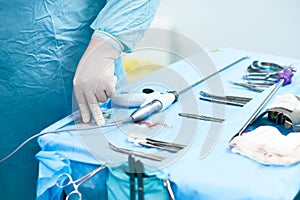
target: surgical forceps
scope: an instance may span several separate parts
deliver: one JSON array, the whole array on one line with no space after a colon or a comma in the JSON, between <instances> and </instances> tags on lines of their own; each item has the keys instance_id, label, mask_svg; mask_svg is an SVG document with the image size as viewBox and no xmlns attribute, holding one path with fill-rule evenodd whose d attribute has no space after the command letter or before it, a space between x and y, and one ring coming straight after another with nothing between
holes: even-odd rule
<instances>
[{"instance_id":1,"label":"surgical forceps","mask_svg":"<svg viewBox=\"0 0 300 200\"><path fill-rule=\"evenodd\" d=\"M203 97L200 97L200 99L209 101L218 103L222 103L230 105L241 106L243 106L253 98L244 97L232 96L221 96L213 95L203 91L199 91L201 92L199 94Z\"/></svg>"},{"instance_id":2,"label":"surgical forceps","mask_svg":"<svg viewBox=\"0 0 300 200\"><path fill-rule=\"evenodd\" d=\"M165 159L162 157L158 156L142 152L130 150L130 149L121 148L117 147L109 142L110 143L108 143L111 148L116 151L122 153L141 157L157 161L162 161Z\"/></svg>"},{"instance_id":3,"label":"surgical forceps","mask_svg":"<svg viewBox=\"0 0 300 200\"><path fill-rule=\"evenodd\" d=\"M187 146L185 145L174 143L168 142L156 140L148 138L142 137L138 138L140 137L129 136L128 139L128 141L132 142L137 145L151 148L155 148L168 151L170 152L177 153L178 151L183 149L183 148Z\"/></svg>"},{"instance_id":4,"label":"surgical forceps","mask_svg":"<svg viewBox=\"0 0 300 200\"><path fill-rule=\"evenodd\" d=\"M73 191L69 193L66 197L66 200L68 200L72 197L76 198L77 199L82 200L82 195L80 191L78 189L81 185L96 174L103 169L106 168L107 163L104 163L104 164L87 174L80 178L76 180L73 180L72 176L68 173L63 173L58 176L56 183L57 187L61 188L65 188L71 186L73 187Z\"/></svg>"},{"instance_id":5,"label":"surgical forceps","mask_svg":"<svg viewBox=\"0 0 300 200\"><path fill-rule=\"evenodd\" d=\"M250 102L248 101L252 100L252 98L246 97L235 96L231 96L227 95L223 97L224 96L221 96L213 95L203 91L200 91L200 95L209 97L219 99L224 99L236 101L243 102Z\"/></svg>"},{"instance_id":6,"label":"surgical forceps","mask_svg":"<svg viewBox=\"0 0 300 200\"><path fill-rule=\"evenodd\" d=\"M249 81L264 81L264 84L260 83L260 85L264 85L266 86L275 84L277 79L279 79L279 75L284 72L284 70L288 69L291 72L296 72L296 69L291 66L293 65L285 66L281 66L277 64L268 62L261 62L255 61L249 66L248 66L247 70L249 73L243 76L243 78ZM256 84L255 82L251 82L251 83Z\"/></svg>"},{"instance_id":7,"label":"surgical forceps","mask_svg":"<svg viewBox=\"0 0 300 200\"><path fill-rule=\"evenodd\" d=\"M277 82L275 81L268 80L264 81L259 80L257 81L247 81L247 84L252 85L256 87L269 87L275 84Z\"/></svg>"},{"instance_id":8,"label":"surgical forceps","mask_svg":"<svg viewBox=\"0 0 300 200\"><path fill-rule=\"evenodd\" d=\"M233 85L235 85L243 87L256 92L260 92L264 91L264 89L258 88L255 84L249 83L241 83L230 81Z\"/></svg>"},{"instance_id":9,"label":"surgical forceps","mask_svg":"<svg viewBox=\"0 0 300 200\"><path fill-rule=\"evenodd\" d=\"M249 73L243 76L243 79L247 80L247 83L254 86L264 87L268 87L273 85L275 84L277 79L278 79L278 75L280 72L261 73L260 73L255 72L253 73Z\"/></svg>"},{"instance_id":10,"label":"surgical forceps","mask_svg":"<svg viewBox=\"0 0 300 200\"><path fill-rule=\"evenodd\" d=\"M249 66L248 65L247 71L250 73L267 73L278 72L284 70L284 68L288 68L293 65L285 66L281 66L275 63L267 62L261 62L257 60L256 61L252 61L254 62Z\"/></svg>"},{"instance_id":11,"label":"surgical forceps","mask_svg":"<svg viewBox=\"0 0 300 200\"><path fill-rule=\"evenodd\" d=\"M249 80L266 80L271 78L276 80L277 78L277 76L279 72L274 72L266 73L262 72L262 73L255 72L253 73L249 73L243 76L244 79Z\"/></svg>"},{"instance_id":12,"label":"surgical forceps","mask_svg":"<svg viewBox=\"0 0 300 200\"><path fill-rule=\"evenodd\" d=\"M247 79L248 83L243 83L231 82L232 84L246 88L253 91L260 92L265 91L262 89L258 87L268 87L275 84L278 80L282 78L282 74L288 73L285 71L293 72L297 71L291 66L293 65L285 66L281 66L275 63L265 62L255 61L254 60L252 64L248 66L247 70L249 73L243 76L243 79ZM289 80L285 80L286 83Z\"/></svg>"}]
</instances>

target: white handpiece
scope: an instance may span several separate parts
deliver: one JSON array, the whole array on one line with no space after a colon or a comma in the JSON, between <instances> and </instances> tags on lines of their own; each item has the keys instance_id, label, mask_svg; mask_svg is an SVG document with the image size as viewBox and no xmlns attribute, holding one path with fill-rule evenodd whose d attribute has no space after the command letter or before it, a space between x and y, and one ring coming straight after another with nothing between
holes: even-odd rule
<instances>
[{"instance_id":1,"label":"white handpiece","mask_svg":"<svg viewBox=\"0 0 300 200\"><path fill-rule=\"evenodd\" d=\"M161 102L162 106L161 112L163 110L164 110L170 106L175 100L175 96L173 93L169 93L163 94L159 92L153 92L148 94L142 93L128 93L124 94L116 95L112 97L112 103L115 105L126 107L142 107L147 104L153 101L153 100L157 100Z\"/></svg>"},{"instance_id":2,"label":"white handpiece","mask_svg":"<svg viewBox=\"0 0 300 200\"><path fill-rule=\"evenodd\" d=\"M137 93L127 93L125 94L116 95L111 98L112 102L112 104L125 107L139 107L147 100L147 96L151 94Z\"/></svg>"},{"instance_id":3,"label":"white handpiece","mask_svg":"<svg viewBox=\"0 0 300 200\"><path fill-rule=\"evenodd\" d=\"M152 96L149 96L146 100L141 106L142 107L147 104L155 100L157 100L161 102L162 106L161 110L159 111L162 111L166 109L174 102L176 97L175 96L173 93L169 93L163 94L157 92L153 92L152 94L151 92Z\"/></svg>"}]
</instances>

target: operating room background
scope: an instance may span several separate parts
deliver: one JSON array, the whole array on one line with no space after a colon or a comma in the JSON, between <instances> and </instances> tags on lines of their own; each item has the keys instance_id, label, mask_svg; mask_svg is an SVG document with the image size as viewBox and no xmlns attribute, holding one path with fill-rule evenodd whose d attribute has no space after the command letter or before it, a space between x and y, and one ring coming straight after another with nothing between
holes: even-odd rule
<instances>
[{"instance_id":1,"label":"operating room background","mask_svg":"<svg viewBox=\"0 0 300 200\"><path fill-rule=\"evenodd\" d=\"M204 48L215 49L222 47L231 47L239 49L252 51L277 55L294 58L300 58L300 14L299 10L300 6L300 1L296 0L254 0L250 1L232 0L188 0L184 1L180 0L162 0L158 12L154 21L165 21L173 26L176 30L192 39Z\"/></svg>"},{"instance_id":2,"label":"operating room background","mask_svg":"<svg viewBox=\"0 0 300 200\"><path fill-rule=\"evenodd\" d=\"M215 50L228 47L243 50L269 54L300 59L300 25L299 21L300 17L300 13L298 10L300 7L300 1L294 0L254 0L250 1L232 0L212 0L208 1L202 0L161 0L161 3L152 25L153 28L172 30L177 32L192 40L206 50ZM166 54L158 56L145 51L144 55L134 52L133 55L125 57L124 64L127 72L134 69L133 73L127 73L128 80L133 81L150 72L172 63L175 60ZM174 45L176 39L167 33L163 36L166 43L170 45L170 50L175 50L171 48L183 48Z\"/></svg>"}]
</instances>

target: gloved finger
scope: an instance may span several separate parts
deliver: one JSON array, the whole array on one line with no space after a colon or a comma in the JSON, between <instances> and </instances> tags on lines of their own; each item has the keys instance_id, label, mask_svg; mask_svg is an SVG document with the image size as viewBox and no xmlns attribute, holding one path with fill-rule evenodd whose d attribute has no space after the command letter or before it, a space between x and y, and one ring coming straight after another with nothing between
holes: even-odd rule
<instances>
[{"instance_id":1,"label":"gloved finger","mask_svg":"<svg viewBox=\"0 0 300 200\"><path fill-rule=\"evenodd\" d=\"M114 94L115 90L115 86L114 85L110 85L112 86L108 88L104 91L105 93L107 98L111 98Z\"/></svg>"},{"instance_id":2,"label":"gloved finger","mask_svg":"<svg viewBox=\"0 0 300 200\"><path fill-rule=\"evenodd\" d=\"M104 93L105 91L105 93L108 98L112 97L115 91L116 80L116 76L111 76L113 77L109 77L107 83L106 87Z\"/></svg>"},{"instance_id":3,"label":"gloved finger","mask_svg":"<svg viewBox=\"0 0 300 200\"><path fill-rule=\"evenodd\" d=\"M90 122L90 115L89 106L88 108L87 104L82 104L78 103L78 104L81 114L83 122L86 123Z\"/></svg>"},{"instance_id":4,"label":"gloved finger","mask_svg":"<svg viewBox=\"0 0 300 200\"><path fill-rule=\"evenodd\" d=\"M105 124L105 122L102 112L98 103L98 101L95 95L93 94L91 94L87 96L87 99L91 113L97 124L98 125L100 126Z\"/></svg>"},{"instance_id":5,"label":"gloved finger","mask_svg":"<svg viewBox=\"0 0 300 200\"><path fill-rule=\"evenodd\" d=\"M108 97L105 91L103 90L98 90L96 96L98 101L104 103L102 102L106 102L108 99Z\"/></svg>"},{"instance_id":6,"label":"gloved finger","mask_svg":"<svg viewBox=\"0 0 300 200\"><path fill-rule=\"evenodd\" d=\"M74 90L75 96L77 100L78 105L81 113L82 119L84 123L88 123L90 120L90 113L89 108L87 102L83 93L75 89Z\"/></svg>"},{"instance_id":7,"label":"gloved finger","mask_svg":"<svg viewBox=\"0 0 300 200\"><path fill-rule=\"evenodd\" d=\"M98 125L100 126L105 124L105 121L100 107L98 103L96 104L92 104L88 105L90 106L90 109L95 120L97 124Z\"/></svg>"}]
</instances>

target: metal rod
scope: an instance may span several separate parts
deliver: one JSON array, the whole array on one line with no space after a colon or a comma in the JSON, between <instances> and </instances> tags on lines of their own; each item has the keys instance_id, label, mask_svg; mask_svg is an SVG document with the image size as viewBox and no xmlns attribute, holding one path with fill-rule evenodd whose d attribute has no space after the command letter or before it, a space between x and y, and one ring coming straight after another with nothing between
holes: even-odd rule
<instances>
[{"instance_id":1,"label":"metal rod","mask_svg":"<svg viewBox=\"0 0 300 200\"><path fill-rule=\"evenodd\" d=\"M215 72L201 80L181 90L176 93L179 95L190 89L199 84L207 80L217 74L225 70L238 63L246 59L250 59L249 58L248 56L244 57L243 57L231 64L218 71Z\"/></svg>"},{"instance_id":2,"label":"metal rod","mask_svg":"<svg viewBox=\"0 0 300 200\"><path fill-rule=\"evenodd\" d=\"M240 136L245 130L254 120L259 113L262 109L275 93L282 85L284 83L284 79L281 79L273 89L271 92L266 98L260 105L257 109L245 124L236 135L235 134L231 140L235 137L238 136Z\"/></svg>"}]
</instances>

